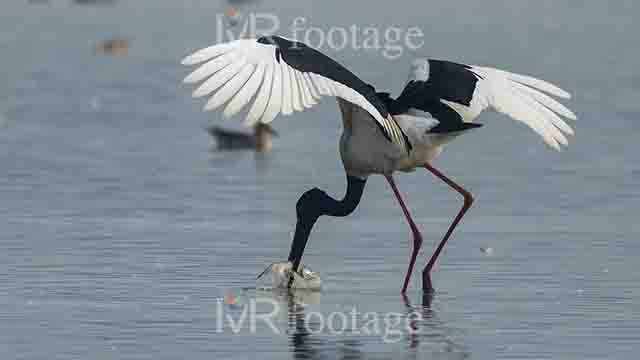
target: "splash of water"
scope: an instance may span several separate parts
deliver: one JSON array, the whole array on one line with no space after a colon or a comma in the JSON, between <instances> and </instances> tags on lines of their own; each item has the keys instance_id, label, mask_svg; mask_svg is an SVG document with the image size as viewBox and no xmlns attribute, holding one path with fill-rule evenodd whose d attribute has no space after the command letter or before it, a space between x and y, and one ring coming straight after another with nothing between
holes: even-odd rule
<instances>
[{"instance_id":1,"label":"splash of water","mask_svg":"<svg viewBox=\"0 0 640 360\"><path fill-rule=\"evenodd\" d=\"M291 289L299 289L319 291L321 288L321 279L318 273L313 271L302 264L300 264L296 272L292 272L292 264L289 262L280 262L269 265L256 279L257 283L256 289L284 289L288 288L289 281L292 275L293 277L293 281L291 285Z\"/></svg>"}]
</instances>

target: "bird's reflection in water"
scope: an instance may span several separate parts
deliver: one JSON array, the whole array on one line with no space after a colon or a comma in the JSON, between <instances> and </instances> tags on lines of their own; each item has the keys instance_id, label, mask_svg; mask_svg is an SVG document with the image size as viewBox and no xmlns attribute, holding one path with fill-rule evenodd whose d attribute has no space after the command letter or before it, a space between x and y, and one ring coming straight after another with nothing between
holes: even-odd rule
<instances>
[{"instance_id":1,"label":"bird's reflection in water","mask_svg":"<svg viewBox=\"0 0 640 360\"><path fill-rule=\"evenodd\" d=\"M320 292L314 291L284 291L274 291L275 298L284 305L286 305L287 313L287 333L289 340L290 350L294 359L306 359L310 360L325 359L357 360L366 358L365 354L360 348L364 345L356 339L351 338L337 339L324 333L322 320L315 316L310 316L309 306L320 304Z\"/></svg>"},{"instance_id":2,"label":"bird's reflection in water","mask_svg":"<svg viewBox=\"0 0 640 360\"><path fill-rule=\"evenodd\" d=\"M309 321L305 318L305 305L296 301L294 293L290 292L287 300L288 318L288 327L287 332L290 340L290 346L295 359L317 359L321 358L320 354L320 350L323 346L322 341L311 336L313 331L318 331L320 324Z\"/></svg>"},{"instance_id":3,"label":"bird's reflection in water","mask_svg":"<svg viewBox=\"0 0 640 360\"><path fill-rule=\"evenodd\" d=\"M413 358L418 358L419 351L421 343L426 347L430 348L432 358L460 359L464 359L470 356L470 354L465 346L455 336L453 329L449 328L445 322L438 317L432 306L434 298L434 293L424 293L422 296L422 304L413 306L406 294L401 295L407 313L408 327L407 345Z\"/></svg>"},{"instance_id":4,"label":"bird's reflection in water","mask_svg":"<svg viewBox=\"0 0 640 360\"><path fill-rule=\"evenodd\" d=\"M256 173L259 175L264 175L268 173L271 167L272 158L270 153L259 152L255 152L254 155L255 166L256 168Z\"/></svg>"},{"instance_id":5,"label":"bird's reflection in water","mask_svg":"<svg viewBox=\"0 0 640 360\"><path fill-rule=\"evenodd\" d=\"M250 152L242 151L221 151L214 148L210 148L209 155L209 163L212 167L219 168L231 168L240 166L244 166L243 163L253 161L255 168L255 174L261 176L266 175L271 171L273 159L271 153Z\"/></svg>"},{"instance_id":6,"label":"bird's reflection in water","mask_svg":"<svg viewBox=\"0 0 640 360\"><path fill-rule=\"evenodd\" d=\"M458 359L464 359L470 356L468 349L462 344L456 331L447 326L446 322L439 318L432 306L433 295L423 295L422 305L413 305L406 296L402 296L402 305L405 311L403 315L407 323L399 342L390 342L382 348L389 351L382 350L383 354L366 350L370 345L380 351L379 345L383 341L382 334L364 335L356 331L352 332L348 330L343 334L331 334L326 331L328 314L322 314L323 319L311 314L310 306L319 304L320 292L292 291L273 292L278 302L286 309L287 333L291 353L294 359L331 359L354 360L374 358L396 358L419 359L425 358ZM406 341L405 350L397 347ZM361 313L359 320L364 320Z\"/></svg>"},{"instance_id":7,"label":"bird's reflection in water","mask_svg":"<svg viewBox=\"0 0 640 360\"><path fill-rule=\"evenodd\" d=\"M407 312L408 325L410 329L408 336L408 345L409 349L416 349L420 343L419 332L422 325L421 323L433 318L433 312L431 306L433 299L433 293L423 293L423 299L422 306L418 307L412 306L406 294L402 294L402 299ZM420 317L419 319L416 315L419 310Z\"/></svg>"}]
</instances>

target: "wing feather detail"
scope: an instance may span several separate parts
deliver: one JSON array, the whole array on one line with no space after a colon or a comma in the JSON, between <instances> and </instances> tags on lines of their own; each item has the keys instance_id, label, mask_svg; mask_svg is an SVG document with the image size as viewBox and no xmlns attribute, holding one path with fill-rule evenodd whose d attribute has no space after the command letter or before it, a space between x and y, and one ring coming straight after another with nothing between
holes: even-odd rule
<instances>
[{"instance_id":1,"label":"wing feather detail","mask_svg":"<svg viewBox=\"0 0 640 360\"><path fill-rule=\"evenodd\" d=\"M370 114L388 140L408 150L411 146L406 141L401 129L387 110L384 103L377 97L374 89L334 60L302 43L273 36L256 39L242 39L201 49L181 60L183 65L197 65L197 68L184 78L184 83L199 84L193 93L194 98L209 97L204 109L212 110L227 104L224 111L224 117L236 116L244 107L249 107L245 122L248 126L258 122L269 123L280 114L287 115L312 107L324 96L338 97L362 108Z\"/></svg>"},{"instance_id":2,"label":"wing feather detail","mask_svg":"<svg viewBox=\"0 0 640 360\"><path fill-rule=\"evenodd\" d=\"M572 96L566 91L547 81L528 76L488 67L459 64L442 60L420 59L413 63L408 83L398 101L404 109L414 108L433 114L443 127L454 130L460 127L456 122L460 124L472 122L483 110L493 110L507 115L517 121L524 123L542 137L546 144L557 150L568 144L567 135L574 135L574 131L565 120L577 120L576 114L551 96L568 99Z\"/></svg>"}]
</instances>

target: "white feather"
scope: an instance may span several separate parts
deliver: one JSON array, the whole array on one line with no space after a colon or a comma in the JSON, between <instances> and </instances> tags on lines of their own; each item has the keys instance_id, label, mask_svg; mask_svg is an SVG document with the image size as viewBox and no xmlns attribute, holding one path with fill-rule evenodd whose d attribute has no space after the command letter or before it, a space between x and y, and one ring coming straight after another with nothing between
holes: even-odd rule
<instances>
[{"instance_id":1,"label":"white feather","mask_svg":"<svg viewBox=\"0 0 640 360\"><path fill-rule=\"evenodd\" d=\"M263 81L265 70L265 63L260 63L247 82L233 98L229 103L225 109L223 115L227 118L234 116L248 103L257 91Z\"/></svg>"},{"instance_id":2,"label":"white feather","mask_svg":"<svg viewBox=\"0 0 640 360\"><path fill-rule=\"evenodd\" d=\"M497 70L511 80L543 91L561 98L570 99L571 95L564 90L544 80L538 79L530 76L522 75L500 70Z\"/></svg>"},{"instance_id":3,"label":"white feather","mask_svg":"<svg viewBox=\"0 0 640 360\"><path fill-rule=\"evenodd\" d=\"M205 107L205 111L214 110L228 101L236 94L254 72L255 68L254 64L246 64L237 74L237 75L224 84L209 100Z\"/></svg>"},{"instance_id":4,"label":"white feather","mask_svg":"<svg viewBox=\"0 0 640 360\"><path fill-rule=\"evenodd\" d=\"M302 96L300 84L299 86L298 81L297 71L289 66L290 73L290 77L291 85L290 85L292 92L292 107L294 111L302 111L304 108L301 100Z\"/></svg>"},{"instance_id":5,"label":"white feather","mask_svg":"<svg viewBox=\"0 0 640 360\"><path fill-rule=\"evenodd\" d=\"M282 93L281 101L282 109L281 111L283 115L290 115L293 111L292 100L293 94L293 90L291 86L291 74L289 66L283 61L282 61L280 66L282 71L282 85L281 89Z\"/></svg>"},{"instance_id":6,"label":"white feather","mask_svg":"<svg viewBox=\"0 0 640 360\"><path fill-rule=\"evenodd\" d=\"M276 58L277 47L273 44L260 43L255 39L241 39L199 50L183 59L183 63L187 65L202 64L183 80L190 83L204 82L192 93L195 98L210 95L218 89L223 88L210 98L204 109L213 109L229 101L224 116L232 116L251 103L245 123L250 124L260 121L266 123L273 121L278 114L290 114L315 105L321 96L337 96L366 110L387 132L394 142L404 145L398 125L386 118L361 94L342 83L329 79L326 75L315 73L303 73L291 67L283 57ZM253 65L251 73L244 65ZM264 64L264 75L262 75L260 64Z\"/></svg>"},{"instance_id":7,"label":"white feather","mask_svg":"<svg viewBox=\"0 0 640 360\"><path fill-rule=\"evenodd\" d=\"M510 116L514 119L523 122L531 128L542 137L546 143L554 149L559 150L558 142L554 136L553 127L549 127L544 120L539 119L529 106L520 98L511 93L507 86L507 79L503 78L496 78L488 79L486 78L488 85L487 89L491 91L487 96L488 102L496 111L501 112Z\"/></svg>"},{"instance_id":8,"label":"white feather","mask_svg":"<svg viewBox=\"0 0 640 360\"><path fill-rule=\"evenodd\" d=\"M209 61L195 70L190 74L182 81L185 83L196 83L201 81L209 77L230 64L236 59L242 55L234 52L230 52Z\"/></svg>"},{"instance_id":9,"label":"white feather","mask_svg":"<svg viewBox=\"0 0 640 360\"><path fill-rule=\"evenodd\" d=\"M315 74L311 74L311 77L314 83L317 87L319 94L323 96L330 96L331 92L327 85L327 83L324 78L319 75Z\"/></svg>"},{"instance_id":10,"label":"white feather","mask_svg":"<svg viewBox=\"0 0 640 360\"><path fill-rule=\"evenodd\" d=\"M202 62L218 56L227 52L233 49L232 43L225 43L211 46L201 49L190 55L184 58L181 63L184 65L195 65Z\"/></svg>"},{"instance_id":11,"label":"white feather","mask_svg":"<svg viewBox=\"0 0 640 360\"><path fill-rule=\"evenodd\" d=\"M303 89L306 107L310 108L318 103L316 99L312 94L313 85L309 79L308 74L302 73L299 72L300 76L301 82L303 85Z\"/></svg>"},{"instance_id":12,"label":"white feather","mask_svg":"<svg viewBox=\"0 0 640 360\"><path fill-rule=\"evenodd\" d=\"M570 126L558 116L559 115L575 120L575 114L555 100L537 90L541 90L562 97L568 97L568 93L549 82L492 68L472 66L472 71L483 77L477 81L476 88L466 121L470 121L486 108L492 108L526 124L542 137L547 144L556 150L560 149L559 144L567 146L568 142L563 132L573 135L574 133Z\"/></svg>"},{"instance_id":13,"label":"white feather","mask_svg":"<svg viewBox=\"0 0 640 360\"><path fill-rule=\"evenodd\" d=\"M320 96L314 85L313 81L311 79L311 74L309 73L303 73L304 78L308 89L312 98L312 104L316 104L318 99L320 99Z\"/></svg>"},{"instance_id":14,"label":"white feather","mask_svg":"<svg viewBox=\"0 0 640 360\"><path fill-rule=\"evenodd\" d=\"M281 108L282 95L283 81L283 67L279 66L274 66L274 74L271 94L268 105L260 121L263 123L269 123L273 121L280 112Z\"/></svg>"},{"instance_id":15,"label":"white feather","mask_svg":"<svg viewBox=\"0 0 640 360\"><path fill-rule=\"evenodd\" d=\"M274 68L279 69L279 67L272 64L267 64L265 67L264 81L256 97L256 99L249 111L245 121L245 125L252 126L258 122L263 115L269 102L270 97L272 89L272 83L274 76Z\"/></svg>"},{"instance_id":16,"label":"white feather","mask_svg":"<svg viewBox=\"0 0 640 360\"><path fill-rule=\"evenodd\" d=\"M471 122L484 110L489 108L508 115L514 119L523 122L541 136L549 146L558 149L560 144L567 146L568 142L564 133L573 135L575 131L560 117L575 120L576 116L572 111L545 93L564 98L570 98L570 94L564 90L546 81L529 76L517 74L489 67L475 66L469 66L470 71L478 75L473 95L470 104L466 105L442 99L440 100L459 114L465 122ZM428 59L418 59L412 63L410 71L410 80L425 81L430 79L430 68Z\"/></svg>"},{"instance_id":17,"label":"white feather","mask_svg":"<svg viewBox=\"0 0 640 360\"><path fill-rule=\"evenodd\" d=\"M550 122L559 129L565 133L571 135L575 134L574 133L573 129L557 115L552 111L541 103L537 102L535 98L528 96L524 90L526 87L519 88L518 86L513 85L517 83L511 83L512 91L525 101L532 109L538 113L540 117Z\"/></svg>"},{"instance_id":18,"label":"white feather","mask_svg":"<svg viewBox=\"0 0 640 360\"><path fill-rule=\"evenodd\" d=\"M239 72L246 63L246 57L241 57L241 58L228 66L224 68L212 76L207 80L198 88L193 92L193 97L198 98L209 94L217 89L223 85Z\"/></svg>"},{"instance_id":19,"label":"white feather","mask_svg":"<svg viewBox=\"0 0 640 360\"><path fill-rule=\"evenodd\" d=\"M335 97L338 96L338 93L334 85L334 84L333 80L323 78L323 81L326 87L327 91L327 95Z\"/></svg>"},{"instance_id":20,"label":"white feather","mask_svg":"<svg viewBox=\"0 0 640 360\"><path fill-rule=\"evenodd\" d=\"M301 72L297 71L296 70L296 75L298 86L300 91L300 95L301 105L305 108L310 108L311 104L308 98L307 85L305 84L303 76Z\"/></svg>"},{"instance_id":21,"label":"white feather","mask_svg":"<svg viewBox=\"0 0 640 360\"><path fill-rule=\"evenodd\" d=\"M512 85L518 89L526 93L537 101L556 113L566 118L573 120L577 119L576 115L569 109L554 99L547 95L535 89L521 84L517 82L513 82Z\"/></svg>"}]
</instances>

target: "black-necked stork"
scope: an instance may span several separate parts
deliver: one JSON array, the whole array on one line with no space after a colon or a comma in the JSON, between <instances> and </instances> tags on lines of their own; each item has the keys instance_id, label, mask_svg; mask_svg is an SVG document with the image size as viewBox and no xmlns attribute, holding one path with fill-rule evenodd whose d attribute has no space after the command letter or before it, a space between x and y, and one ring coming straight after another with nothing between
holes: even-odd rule
<instances>
[{"instance_id":1,"label":"black-necked stork","mask_svg":"<svg viewBox=\"0 0 640 360\"><path fill-rule=\"evenodd\" d=\"M313 106L324 96L336 97L342 116L343 128L339 148L347 179L347 189L343 199L335 200L317 187L305 192L296 203L297 224L288 259L294 272L298 269L311 229L321 215L343 217L352 213L359 204L367 178L374 173L384 175L395 194L413 234L413 247L402 289L403 294L406 290L423 239L392 177L395 171L410 172L422 166L463 196L464 204L423 270L423 291L432 292L430 273L439 255L453 231L473 202L472 195L433 166L432 162L447 143L457 136L482 125L471 122L485 109L496 110L526 124L541 136L548 145L557 150L568 143L565 135L574 133L562 118L577 119L574 113L547 94L570 99L569 93L545 81L488 67L464 65L442 60L420 59L413 62L408 83L398 98L394 99L387 93L378 92L334 60L303 43L275 36L254 39L242 39L201 49L184 58L183 65L200 65L183 80L187 83L201 83L193 93L194 97L211 96L203 109L211 110L226 104L224 115L230 118L251 102L246 119L247 124L269 123L280 113L287 115Z\"/></svg>"}]
</instances>

